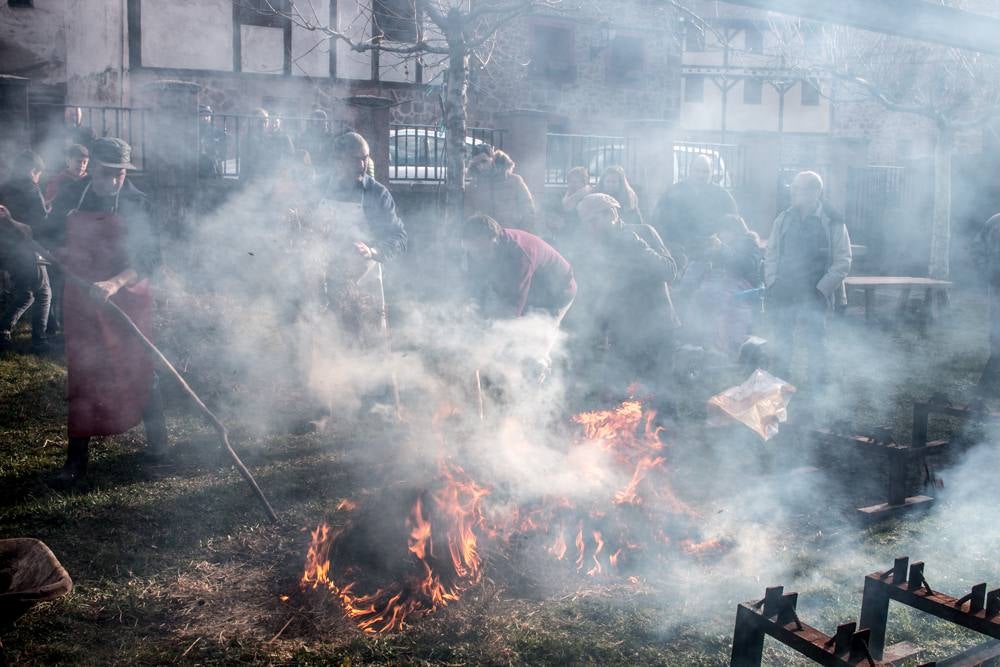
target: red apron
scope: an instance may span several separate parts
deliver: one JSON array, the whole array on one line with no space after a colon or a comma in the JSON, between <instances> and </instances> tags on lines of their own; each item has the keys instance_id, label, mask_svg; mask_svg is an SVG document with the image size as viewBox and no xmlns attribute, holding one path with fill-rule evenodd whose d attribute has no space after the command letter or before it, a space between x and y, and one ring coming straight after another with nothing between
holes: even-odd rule
<instances>
[{"instance_id":1,"label":"red apron","mask_svg":"<svg viewBox=\"0 0 1000 667\"><path fill-rule=\"evenodd\" d=\"M69 399L68 433L70 437L82 437L119 434L138 424L149 399L153 380L153 362L141 344L114 315L108 312L80 287L67 280L64 291L64 323ZM75 211L67 217L66 240L63 257L68 269L88 282L96 282L110 279L130 266L126 243L127 225L116 212ZM151 331L153 303L148 280L144 279L134 285L120 289L111 300L129 315L143 333L149 336Z\"/></svg>"}]
</instances>

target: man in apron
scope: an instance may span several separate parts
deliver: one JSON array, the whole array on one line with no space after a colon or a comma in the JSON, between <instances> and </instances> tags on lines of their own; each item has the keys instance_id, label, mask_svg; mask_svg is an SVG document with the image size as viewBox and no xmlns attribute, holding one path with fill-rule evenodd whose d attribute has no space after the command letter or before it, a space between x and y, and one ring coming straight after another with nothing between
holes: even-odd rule
<instances>
[{"instance_id":1,"label":"man in apron","mask_svg":"<svg viewBox=\"0 0 1000 667\"><path fill-rule=\"evenodd\" d=\"M339 283L352 283L364 291L376 292L381 300L382 265L406 250L407 237L403 225L396 212L394 200L388 189L367 173L370 153L366 140L359 134L350 131L334 140L332 173L323 191L322 198L312 216L313 231L323 239L323 246L320 250L326 273L326 289L331 290Z\"/></svg>"},{"instance_id":2,"label":"man in apron","mask_svg":"<svg viewBox=\"0 0 1000 667\"><path fill-rule=\"evenodd\" d=\"M394 200L388 190L368 173L370 154L368 143L360 134L350 132L336 138L333 143L330 177L322 191L322 198L310 216L309 225L314 242L306 251L304 263L310 273L322 276L321 310L335 313L340 328L353 336L361 349L371 350L380 342L388 349L388 324L383 281L383 265L406 250L407 237L403 224L396 212Z\"/></svg>"},{"instance_id":3,"label":"man in apron","mask_svg":"<svg viewBox=\"0 0 1000 667\"><path fill-rule=\"evenodd\" d=\"M68 271L93 284L87 289L67 280L64 290L64 322L68 384L68 457L64 468L54 481L55 486L68 486L80 480L86 472L90 437L123 433L143 421L148 451L155 456L162 455L168 441L161 401L150 356L134 336L100 302L110 300L123 309L148 338L151 334L154 304L148 277L158 263L158 249L145 196L126 179L126 170L132 168L130 145L118 138L96 139L91 151L92 172L89 178L71 185L57 200L56 224L65 223L61 230L64 244L58 252Z\"/></svg>"}]
</instances>

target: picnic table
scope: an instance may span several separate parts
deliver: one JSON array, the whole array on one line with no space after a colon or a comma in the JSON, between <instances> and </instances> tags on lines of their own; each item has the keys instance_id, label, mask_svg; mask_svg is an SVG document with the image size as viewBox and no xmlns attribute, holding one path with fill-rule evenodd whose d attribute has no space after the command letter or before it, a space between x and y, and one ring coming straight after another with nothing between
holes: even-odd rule
<instances>
[{"instance_id":1,"label":"picnic table","mask_svg":"<svg viewBox=\"0 0 1000 667\"><path fill-rule=\"evenodd\" d=\"M933 319L935 304L943 301L953 282L921 277L887 276L850 276L845 279L845 284L848 290L853 288L864 290L865 321L872 321L874 313L874 296L877 289L895 288L901 290L897 308L897 317L901 317L904 313L913 289L924 289L924 317L925 323Z\"/></svg>"}]
</instances>

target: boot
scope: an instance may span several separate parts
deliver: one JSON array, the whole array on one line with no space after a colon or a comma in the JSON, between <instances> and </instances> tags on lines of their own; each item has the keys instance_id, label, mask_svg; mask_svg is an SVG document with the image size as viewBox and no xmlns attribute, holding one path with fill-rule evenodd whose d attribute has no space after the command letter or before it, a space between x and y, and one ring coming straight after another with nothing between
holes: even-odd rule
<instances>
[{"instance_id":1,"label":"boot","mask_svg":"<svg viewBox=\"0 0 1000 667\"><path fill-rule=\"evenodd\" d=\"M146 457L154 461L162 460L167 454L168 446L168 433L166 425L162 399L158 381L155 377L149 401L143 415L143 422L146 439L146 448L144 453Z\"/></svg>"},{"instance_id":2,"label":"boot","mask_svg":"<svg viewBox=\"0 0 1000 667\"><path fill-rule=\"evenodd\" d=\"M49 482L52 487L59 489L65 489L73 487L85 477L89 454L89 437L71 437L69 440L67 460L63 468Z\"/></svg>"},{"instance_id":3,"label":"boot","mask_svg":"<svg viewBox=\"0 0 1000 667\"><path fill-rule=\"evenodd\" d=\"M144 420L144 427L146 438L145 448L143 455L151 461L156 462L163 460L168 455L168 439L165 421L161 412L159 418L148 418Z\"/></svg>"}]
</instances>

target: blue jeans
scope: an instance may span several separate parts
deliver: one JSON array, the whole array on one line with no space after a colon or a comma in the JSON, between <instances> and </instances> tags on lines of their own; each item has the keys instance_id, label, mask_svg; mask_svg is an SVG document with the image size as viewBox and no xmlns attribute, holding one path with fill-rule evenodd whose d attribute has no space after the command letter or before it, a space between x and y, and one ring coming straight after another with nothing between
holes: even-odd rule
<instances>
[{"instance_id":1,"label":"blue jeans","mask_svg":"<svg viewBox=\"0 0 1000 667\"><path fill-rule=\"evenodd\" d=\"M52 296L46 266L39 264L28 267L20 267L11 272L13 298L0 317L0 332L11 333L23 315L34 305L35 309L32 314L32 341L38 343L45 341L47 337L46 330Z\"/></svg>"}]
</instances>

